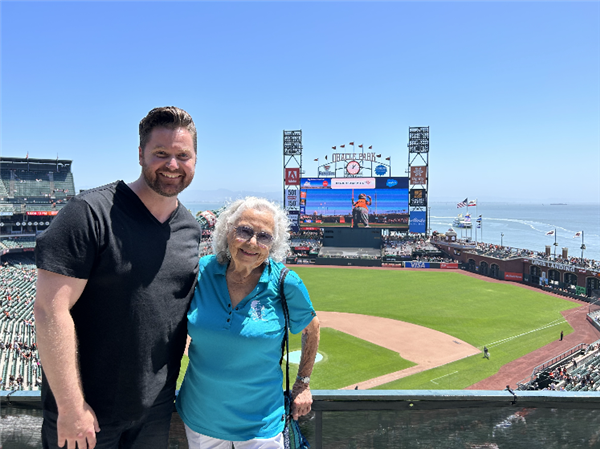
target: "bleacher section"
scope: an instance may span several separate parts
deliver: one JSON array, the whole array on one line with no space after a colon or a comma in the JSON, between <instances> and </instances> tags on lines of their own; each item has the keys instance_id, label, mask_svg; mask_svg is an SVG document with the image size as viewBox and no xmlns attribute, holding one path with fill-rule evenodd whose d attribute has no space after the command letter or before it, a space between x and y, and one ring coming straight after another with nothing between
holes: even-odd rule
<instances>
[{"instance_id":1,"label":"bleacher section","mask_svg":"<svg viewBox=\"0 0 600 449\"><path fill-rule=\"evenodd\" d=\"M5 199L8 195L8 191L4 183L4 179L0 179L0 199Z\"/></svg>"},{"instance_id":2,"label":"bleacher section","mask_svg":"<svg viewBox=\"0 0 600 449\"><path fill-rule=\"evenodd\" d=\"M553 360L546 364L544 369L536 373L529 382L518 384L520 390L538 390L575 391L600 391L600 340L588 345L579 345L583 348L572 351L563 357L559 357L556 362Z\"/></svg>"},{"instance_id":3,"label":"bleacher section","mask_svg":"<svg viewBox=\"0 0 600 449\"><path fill-rule=\"evenodd\" d=\"M0 389L9 390L33 390L39 388L40 378L39 360L35 335L33 308L35 295L36 269L31 257L21 256L11 256L0 268L0 299L2 312L0 316Z\"/></svg>"}]
</instances>

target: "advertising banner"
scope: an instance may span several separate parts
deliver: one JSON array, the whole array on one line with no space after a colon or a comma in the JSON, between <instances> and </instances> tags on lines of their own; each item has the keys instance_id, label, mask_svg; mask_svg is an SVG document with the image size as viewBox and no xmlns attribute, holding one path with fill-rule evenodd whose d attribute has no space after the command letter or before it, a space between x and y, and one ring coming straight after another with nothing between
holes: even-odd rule
<instances>
[{"instance_id":1,"label":"advertising banner","mask_svg":"<svg viewBox=\"0 0 600 449\"><path fill-rule=\"evenodd\" d=\"M300 228L299 227L299 211L288 211L288 217L290 221L290 227L292 232L299 232Z\"/></svg>"},{"instance_id":2,"label":"advertising banner","mask_svg":"<svg viewBox=\"0 0 600 449\"><path fill-rule=\"evenodd\" d=\"M58 211L28 211L26 214L29 216L54 216L58 214Z\"/></svg>"},{"instance_id":3,"label":"advertising banner","mask_svg":"<svg viewBox=\"0 0 600 449\"><path fill-rule=\"evenodd\" d=\"M311 248L309 247L302 246L301 246L294 247L295 250L300 251L310 251Z\"/></svg>"},{"instance_id":4,"label":"advertising banner","mask_svg":"<svg viewBox=\"0 0 600 449\"><path fill-rule=\"evenodd\" d=\"M285 184L288 185L300 185L300 168L285 168Z\"/></svg>"},{"instance_id":5,"label":"advertising banner","mask_svg":"<svg viewBox=\"0 0 600 449\"><path fill-rule=\"evenodd\" d=\"M285 193L285 209L291 209L295 210L299 208L300 204L299 200L300 198L300 191L299 187L290 186L286 186Z\"/></svg>"},{"instance_id":6,"label":"advertising banner","mask_svg":"<svg viewBox=\"0 0 600 449\"><path fill-rule=\"evenodd\" d=\"M410 233L415 233L424 234L426 231L426 211L410 211L409 230Z\"/></svg>"},{"instance_id":7,"label":"advertising banner","mask_svg":"<svg viewBox=\"0 0 600 449\"><path fill-rule=\"evenodd\" d=\"M519 281L523 281L523 274L521 273L505 272L504 275L504 279L507 280Z\"/></svg>"},{"instance_id":8,"label":"advertising banner","mask_svg":"<svg viewBox=\"0 0 600 449\"><path fill-rule=\"evenodd\" d=\"M430 264L429 262L411 261L410 262L406 262L404 263L406 268L430 268Z\"/></svg>"},{"instance_id":9,"label":"advertising banner","mask_svg":"<svg viewBox=\"0 0 600 449\"><path fill-rule=\"evenodd\" d=\"M376 185L375 178L332 178L331 181L331 189L351 189L355 188L364 189L375 189Z\"/></svg>"},{"instance_id":10,"label":"advertising banner","mask_svg":"<svg viewBox=\"0 0 600 449\"><path fill-rule=\"evenodd\" d=\"M409 205L413 207L418 206L426 206L427 204L427 197L426 190L424 189L413 189L409 191L410 194Z\"/></svg>"},{"instance_id":11,"label":"advertising banner","mask_svg":"<svg viewBox=\"0 0 600 449\"><path fill-rule=\"evenodd\" d=\"M440 263L440 268L443 269L458 269L458 263Z\"/></svg>"},{"instance_id":12,"label":"advertising banner","mask_svg":"<svg viewBox=\"0 0 600 449\"><path fill-rule=\"evenodd\" d=\"M576 286L576 293L579 295L585 295L586 293L586 288L581 286Z\"/></svg>"},{"instance_id":13,"label":"advertising banner","mask_svg":"<svg viewBox=\"0 0 600 449\"><path fill-rule=\"evenodd\" d=\"M0 216L12 216L13 214L13 212L11 211L2 211L1 213L0 211Z\"/></svg>"},{"instance_id":14,"label":"advertising banner","mask_svg":"<svg viewBox=\"0 0 600 449\"><path fill-rule=\"evenodd\" d=\"M410 185L425 185L427 182L427 171L426 173L427 167L425 166L411 166L410 171Z\"/></svg>"}]
</instances>

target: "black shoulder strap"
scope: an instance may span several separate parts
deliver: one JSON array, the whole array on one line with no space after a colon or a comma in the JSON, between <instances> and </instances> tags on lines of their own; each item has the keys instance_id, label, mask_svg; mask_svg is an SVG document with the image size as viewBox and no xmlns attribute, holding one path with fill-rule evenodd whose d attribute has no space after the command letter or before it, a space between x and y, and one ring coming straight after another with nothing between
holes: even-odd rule
<instances>
[{"instance_id":1,"label":"black shoulder strap","mask_svg":"<svg viewBox=\"0 0 600 449\"><path fill-rule=\"evenodd\" d=\"M282 343L282 355L280 361L280 366L282 362L285 354L286 356L286 391L289 395L289 325L289 311L287 306L287 302L285 296L284 289L285 279L289 271L288 267L284 267L280 272L279 285L279 291L281 300L285 323L284 336Z\"/></svg>"}]
</instances>

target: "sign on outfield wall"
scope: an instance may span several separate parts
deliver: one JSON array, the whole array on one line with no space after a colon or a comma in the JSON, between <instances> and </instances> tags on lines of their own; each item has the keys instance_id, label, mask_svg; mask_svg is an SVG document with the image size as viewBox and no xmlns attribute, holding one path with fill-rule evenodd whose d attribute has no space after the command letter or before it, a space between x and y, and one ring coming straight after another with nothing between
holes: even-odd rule
<instances>
[{"instance_id":1,"label":"sign on outfield wall","mask_svg":"<svg viewBox=\"0 0 600 449\"><path fill-rule=\"evenodd\" d=\"M404 265L407 268L430 268L430 263L428 262L415 261L411 261L409 262L405 262Z\"/></svg>"},{"instance_id":2,"label":"sign on outfield wall","mask_svg":"<svg viewBox=\"0 0 600 449\"><path fill-rule=\"evenodd\" d=\"M521 273L505 272L504 275L504 279L507 280L519 281L523 281L523 274Z\"/></svg>"},{"instance_id":3,"label":"sign on outfield wall","mask_svg":"<svg viewBox=\"0 0 600 449\"><path fill-rule=\"evenodd\" d=\"M443 269L458 269L458 263L440 263L440 268Z\"/></svg>"}]
</instances>

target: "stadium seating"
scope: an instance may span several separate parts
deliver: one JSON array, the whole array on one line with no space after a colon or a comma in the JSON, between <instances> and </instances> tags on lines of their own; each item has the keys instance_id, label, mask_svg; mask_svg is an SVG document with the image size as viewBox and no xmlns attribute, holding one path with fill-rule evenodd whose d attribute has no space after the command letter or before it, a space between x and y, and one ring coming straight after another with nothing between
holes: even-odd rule
<instances>
[{"instance_id":1,"label":"stadium seating","mask_svg":"<svg viewBox=\"0 0 600 449\"><path fill-rule=\"evenodd\" d=\"M11 390L29 390L38 389L38 359L37 348L35 344L35 332L33 310L35 294L36 270L32 259L25 256L11 256L9 261L5 262L0 269L0 296L2 303L0 318L0 370L0 375L2 382L0 389ZM22 382L16 381L22 378Z\"/></svg>"}]
</instances>

